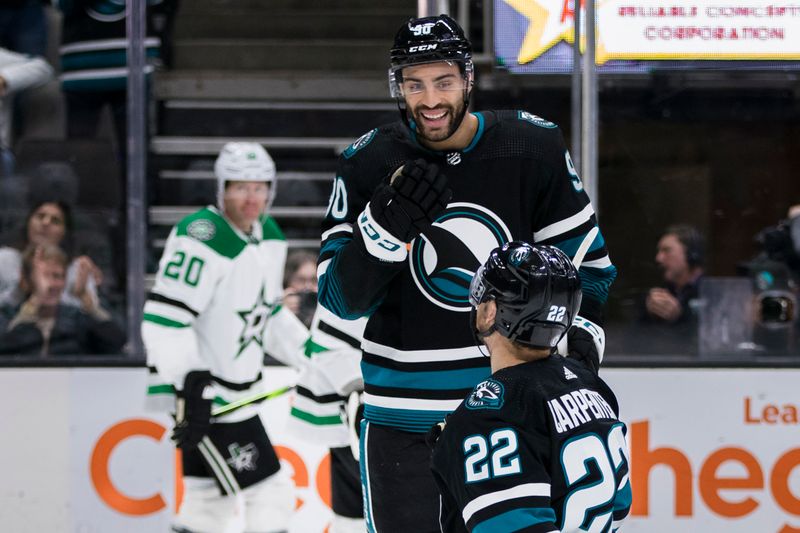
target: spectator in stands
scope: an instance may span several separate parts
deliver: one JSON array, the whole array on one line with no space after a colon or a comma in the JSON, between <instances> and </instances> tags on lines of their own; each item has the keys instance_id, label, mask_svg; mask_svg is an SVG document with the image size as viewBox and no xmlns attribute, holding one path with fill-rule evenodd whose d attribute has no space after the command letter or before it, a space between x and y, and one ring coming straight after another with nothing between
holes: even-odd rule
<instances>
[{"instance_id":1,"label":"spectator in stands","mask_svg":"<svg viewBox=\"0 0 800 533\"><path fill-rule=\"evenodd\" d=\"M674 324L692 321L695 314L692 307L698 296L698 284L704 272L704 238L697 229L684 223L668 227L658 242L655 260L663 274L663 286L650 289L645 299L645 320L653 322Z\"/></svg>"},{"instance_id":2,"label":"spectator in stands","mask_svg":"<svg viewBox=\"0 0 800 533\"><path fill-rule=\"evenodd\" d=\"M316 265L317 259L317 254L304 250L294 250L288 254L286 262L284 280L284 295L283 304L293 312L306 326L310 327L316 305L317 287Z\"/></svg>"},{"instance_id":3,"label":"spectator in stands","mask_svg":"<svg viewBox=\"0 0 800 533\"><path fill-rule=\"evenodd\" d=\"M4 308L0 335L0 354L47 355L114 354L120 351L125 341L124 333L105 311L96 304L96 300L85 290L89 270L79 269L76 285L85 289L74 295L80 303L79 307L62 303L62 296L65 288L68 259L66 254L53 244L30 245L23 254L21 284L26 300L17 308Z\"/></svg>"},{"instance_id":4,"label":"spectator in stands","mask_svg":"<svg viewBox=\"0 0 800 533\"><path fill-rule=\"evenodd\" d=\"M0 303L13 306L18 305L23 301L22 278L22 255L24 250L31 246L51 245L58 246L69 254L73 249L71 209L68 204L57 200L47 199L35 202L25 219L25 223L16 239L8 246L0 247ZM102 273L89 256L82 255L73 259L69 264L66 274L66 289L62 294L62 302L75 306L81 306L81 298L87 297L92 299L93 306L99 306L98 287L102 282Z\"/></svg>"},{"instance_id":5,"label":"spectator in stands","mask_svg":"<svg viewBox=\"0 0 800 533\"><path fill-rule=\"evenodd\" d=\"M41 57L28 56L0 47L0 174L4 176L11 176L14 172L14 156L11 150L12 142L13 108L13 97L20 92L44 84L52 78L54 69Z\"/></svg>"}]
</instances>

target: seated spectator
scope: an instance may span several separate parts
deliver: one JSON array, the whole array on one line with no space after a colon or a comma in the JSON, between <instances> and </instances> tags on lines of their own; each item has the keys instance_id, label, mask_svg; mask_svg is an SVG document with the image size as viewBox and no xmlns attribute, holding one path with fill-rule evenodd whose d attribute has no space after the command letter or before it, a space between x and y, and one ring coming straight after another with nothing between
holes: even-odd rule
<instances>
[{"instance_id":1,"label":"seated spectator","mask_svg":"<svg viewBox=\"0 0 800 533\"><path fill-rule=\"evenodd\" d=\"M20 287L22 260L22 251L32 245L51 245L58 246L69 253L72 247L72 229L71 210L68 204L53 200L43 200L35 203L26 218L20 233L11 245L0 248L0 304L15 306L22 302L22 292ZM95 305L99 305L97 288L102 281L102 273L89 256L82 255L72 260L67 271L66 289L62 294L62 302L75 306L81 306L79 295L86 294L93 299ZM78 275L87 272L86 276Z\"/></svg>"},{"instance_id":2,"label":"seated spectator","mask_svg":"<svg viewBox=\"0 0 800 533\"><path fill-rule=\"evenodd\" d=\"M693 227L681 224L668 227L658 241L655 261L662 273L662 282L656 287L651 288L640 298L638 312L639 316L622 335L617 336L629 353L676 355L680 356L698 353L699 286L704 270L703 266L704 246L702 235Z\"/></svg>"},{"instance_id":3,"label":"seated spectator","mask_svg":"<svg viewBox=\"0 0 800 533\"><path fill-rule=\"evenodd\" d=\"M15 309L3 308L0 335L0 354L41 355L118 354L125 341L125 335L119 327L85 290L89 269L79 268L75 287L83 287L84 291L74 294L80 303L80 308L62 303L62 295L65 289L68 259L65 253L52 243L28 246L23 255L21 286L25 296L24 303Z\"/></svg>"},{"instance_id":4,"label":"seated spectator","mask_svg":"<svg viewBox=\"0 0 800 533\"><path fill-rule=\"evenodd\" d=\"M704 272L704 240L699 231L688 225L681 224L669 227L659 240L655 260L663 274L663 286L649 289L645 301L645 319L652 322L677 323L691 321L695 315L691 308L692 304L698 297L698 284Z\"/></svg>"},{"instance_id":5,"label":"seated spectator","mask_svg":"<svg viewBox=\"0 0 800 533\"><path fill-rule=\"evenodd\" d=\"M297 316L309 328L316 305L317 289L316 263L317 255L312 252L304 250L294 250L287 255L284 277L284 293L283 304Z\"/></svg>"}]
</instances>

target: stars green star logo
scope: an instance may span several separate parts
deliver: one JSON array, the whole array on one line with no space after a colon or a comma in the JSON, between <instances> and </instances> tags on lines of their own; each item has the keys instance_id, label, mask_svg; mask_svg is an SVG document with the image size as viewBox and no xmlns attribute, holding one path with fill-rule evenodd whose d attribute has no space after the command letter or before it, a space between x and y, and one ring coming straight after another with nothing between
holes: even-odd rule
<instances>
[{"instance_id":1,"label":"stars green star logo","mask_svg":"<svg viewBox=\"0 0 800 533\"><path fill-rule=\"evenodd\" d=\"M234 358L238 358L249 345L254 342L263 348L263 334L268 319L272 312L272 307L265 299L265 289L263 284L252 308L247 310L236 311L244 323L242 331L239 338L239 348Z\"/></svg>"}]
</instances>

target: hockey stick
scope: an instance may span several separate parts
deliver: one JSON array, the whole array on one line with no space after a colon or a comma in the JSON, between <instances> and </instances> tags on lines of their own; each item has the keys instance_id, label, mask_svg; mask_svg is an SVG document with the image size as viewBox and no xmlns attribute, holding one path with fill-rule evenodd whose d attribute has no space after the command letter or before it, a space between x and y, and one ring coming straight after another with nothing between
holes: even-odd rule
<instances>
[{"instance_id":1,"label":"hockey stick","mask_svg":"<svg viewBox=\"0 0 800 533\"><path fill-rule=\"evenodd\" d=\"M599 231L599 227L594 226L586 235L581 243L572 260L573 263L576 269L579 269L587 252L588 252L589 248L594 241Z\"/></svg>"},{"instance_id":2,"label":"hockey stick","mask_svg":"<svg viewBox=\"0 0 800 533\"><path fill-rule=\"evenodd\" d=\"M586 235L577 250L572 260L576 270L580 268L584 258L594 240L599 232L599 228L595 225ZM566 356L568 353L568 344L567 335L564 335L558 343L557 348L557 353Z\"/></svg>"},{"instance_id":3,"label":"hockey stick","mask_svg":"<svg viewBox=\"0 0 800 533\"><path fill-rule=\"evenodd\" d=\"M220 407L213 410L211 414L215 417L232 412L246 406L275 398L281 396L286 393L295 388L295 385L289 385L267 392L260 393L256 395L233 402Z\"/></svg>"}]
</instances>

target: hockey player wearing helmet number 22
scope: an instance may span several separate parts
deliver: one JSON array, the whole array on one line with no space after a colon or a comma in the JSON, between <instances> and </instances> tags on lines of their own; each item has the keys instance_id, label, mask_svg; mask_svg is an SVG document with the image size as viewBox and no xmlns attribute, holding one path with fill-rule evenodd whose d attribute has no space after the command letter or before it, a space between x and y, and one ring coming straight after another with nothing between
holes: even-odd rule
<instances>
[{"instance_id":1,"label":"hockey player wearing helmet number 22","mask_svg":"<svg viewBox=\"0 0 800 533\"><path fill-rule=\"evenodd\" d=\"M266 212L275 191L276 172L273 160L259 143L226 143L217 159L214 170L218 181L218 205L206 207L180 221L171 231L161 259L155 285L145 304L142 332L151 371L150 397L174 396L175 426L172 437L181 450L185 492L182 504L173 524L173 532L243 531L272 532L286 531L295 504L292 480L280 464L254 404L217 417L211 417L212 405L222 406L261 392L264 354L268 354L289 365L299 366L308 331L288 309L281 306L283 271L288 246L278 225Z\"/></svg>"},{"instance_id":2,"label":"hockey player wearing helmet number 22","mask_svg":"<svg viewBox=\"0 0 800 533\"><path fill-rule=\"evenodd\" d=\"M442 530L448 532L485 531L577 532L586 531L616 531L630 510L631 494L625 424L620 421L616 397L589 364L555 354L555 346L569 328L581 300L581 282L571 260L560 249L551 246L512 242L494 250L471 284L470 295L474 332L490 352L492 376L478 384L458 409L432 431L429 440L433 447L432 470L441 492Z\"/></svg>"},{"instance_id":3,"label":"hockey player wearing helmet number 22","mask_svg":"<svg viewBox=\"0 0 800 533\"><path fill-rule=\"evenodd\" d=\"M443 15L410 20L398 30L390 56L389 82L403 119L367 132L341 154L324 225L318 271L320 304L342 318L369 317L364 333L361 367L364 381L364 418L360 427L360 454L366 523L372 531L439 531L439 494L429 467L430 452L423 438L431 426L443 420L490 372L489 361L475 344L468 318L470 280L493 249L513 240L554 245L573 257L581 247L586 253L578 274L583 282L583 301L568 336L567 353L598 368L603 354L602 314L609 288L616 275L592 207L556 125L527 111L468 111L474 80L470 43L453 18Z\"/></svg>"}]
</instances>

